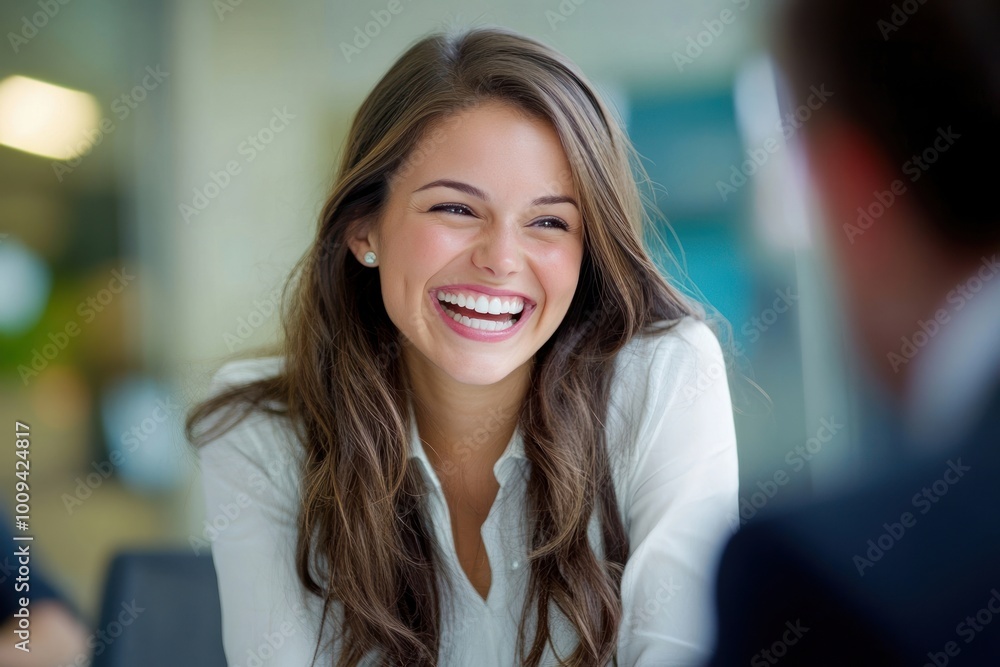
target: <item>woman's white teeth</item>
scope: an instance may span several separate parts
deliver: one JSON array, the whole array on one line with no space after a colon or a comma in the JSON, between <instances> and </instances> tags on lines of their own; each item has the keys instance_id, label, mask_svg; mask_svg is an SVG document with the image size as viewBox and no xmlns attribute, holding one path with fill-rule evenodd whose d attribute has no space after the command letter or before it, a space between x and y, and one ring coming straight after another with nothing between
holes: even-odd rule
<instances>
[{"instance_id":1,"label":"woman's white teeth","mask_svg":"<svg viewBox=\"0 0 1000 667\"><path fill-rule=\"evenodd\" d=\"M445 312L457 322L474 329L479 329L489 331L502 331L512 326L516 322L513 318L505 322L501 322L490 320L484 320L460 315L449 309L444 307Z\"/></svg>"},{"instance_id":2,"label":"woman's white teeth","mask_svg":"<svg viewBox=\"0 0 1000 667\"><path fill-rule=\"evenodd\" d=\"M477 297L473 295L456 294L438 291L436 296L438 300L457 305L464 308L472 309L479 313L502 314L506 313L515 314L520 313L524 307L524 302L520 297L514 297L504 300L497 297L489 298L481 295Z\"/></svg>"}]
</instances>

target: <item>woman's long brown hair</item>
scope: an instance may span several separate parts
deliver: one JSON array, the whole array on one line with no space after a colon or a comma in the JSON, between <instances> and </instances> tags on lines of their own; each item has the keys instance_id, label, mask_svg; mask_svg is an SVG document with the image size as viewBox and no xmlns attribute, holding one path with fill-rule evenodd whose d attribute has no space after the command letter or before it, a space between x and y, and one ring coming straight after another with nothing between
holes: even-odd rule
<instances>
[{"instance_id":1,"label":"woman's long brown hair","mask_svg":"<svg viewBox=\"0 0 1000 667\"><path fill-rule=\"evenodd\" d=\"M606 665L615 658L622 612L620 583L630 546L613 487L605 428L615 356L633 337L666 331L683 316L704 314L663 279L644 248L647 220L637 181L642 169L625 134L578 69L564 57L539 42L499 29L476 29L456 35L431 35L409 48L368 95L353 121L333 190L322 211L315 243L296 266L285 293L281 374L223 392L194 407L186 422L188 436L198 447L214 439L255 408L286 417L305 447L296 564L304 588L323 599L324 614L315 661L332 604L344 606L337 666L355 666L372 650L380 652L386 665L436 665L442 641L438 570L441 562L423 504L428 492L415 460L410 460L409 388L399 352L405 342L383 308L378 271L361 265L349 250L345 240L363 220L377 219L393 178L422 158L413 148L434 126L484 102L503 102L551 123L561 140L581 202L585 248L577 290L563 322L534 357L529 391L517 420L530 464L526 501L529 532L529 582L516 647L525 665L538 666L549 638L550 604L554 603L574 627L580 642L562 665ZM599 513L604 559L598 558L588 540L587 527L595 511ZM196 434L197 425L222 407L238 408L231 416ZM535 637L526 637L526 619L534 613Z\"/></svg>"}]
</instances>

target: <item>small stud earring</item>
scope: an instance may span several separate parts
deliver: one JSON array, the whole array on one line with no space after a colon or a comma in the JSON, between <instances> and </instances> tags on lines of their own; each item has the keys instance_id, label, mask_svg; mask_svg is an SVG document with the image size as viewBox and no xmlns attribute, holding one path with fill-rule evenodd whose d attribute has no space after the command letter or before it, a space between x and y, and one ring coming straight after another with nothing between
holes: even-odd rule
<instances>
[{"instance_id":1,"label":"small stud earring","mask_svg":"<svg viewBox=\"0 0 1000 667\"><path fill-rule=\"evenodd\" d=\"M365 263L370 264L374 264L376 259L376 255L373 251L369 251L365 253L364 258Z\"/></svg>"}]
</instances>

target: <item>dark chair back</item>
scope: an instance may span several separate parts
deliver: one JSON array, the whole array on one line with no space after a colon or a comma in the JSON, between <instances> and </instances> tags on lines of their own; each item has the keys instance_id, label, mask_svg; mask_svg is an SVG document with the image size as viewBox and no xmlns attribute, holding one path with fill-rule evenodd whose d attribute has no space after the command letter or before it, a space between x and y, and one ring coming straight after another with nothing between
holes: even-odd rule
<instances>
[{"instance_id":1,"label":"dark chair back","mask_svg":"<svg viewBox=\"0 0 1000 667\"><path fill-rule=\"evenodd\" d=\"M100 623L94 634L93 667L227 667L222 644L221 612L214 564L210 554L197 555L184 551L139 551L119 553L110 564L104 590Z\"/></svg>"}]
</instances>

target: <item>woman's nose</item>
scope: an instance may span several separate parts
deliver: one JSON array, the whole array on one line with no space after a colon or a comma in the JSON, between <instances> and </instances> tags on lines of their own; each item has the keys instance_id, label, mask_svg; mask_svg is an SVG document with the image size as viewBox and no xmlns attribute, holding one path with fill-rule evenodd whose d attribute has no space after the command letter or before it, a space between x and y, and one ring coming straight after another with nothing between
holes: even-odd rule
<instances>
[{"instance_id":1,"label":"woman's nose","mask_svg":"<svg viewBox=\"0 0 1000 667\"><path fill-rule=\"evenodd\" d=\"M478 242L473 255L473 261L476 266L489 271L496 277L503 277L517 272L523 267L523 249L516 233L506 226L502 228L498 225L485 228Z\"/></svg>"}]
</instances>

